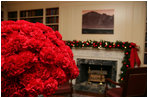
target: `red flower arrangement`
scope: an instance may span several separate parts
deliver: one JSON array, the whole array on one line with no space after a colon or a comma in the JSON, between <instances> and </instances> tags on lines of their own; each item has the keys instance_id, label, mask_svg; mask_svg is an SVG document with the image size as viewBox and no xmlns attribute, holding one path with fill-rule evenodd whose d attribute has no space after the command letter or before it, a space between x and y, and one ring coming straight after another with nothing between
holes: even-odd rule
<instances>
[{"instance_id":1,"label":"red flower arrangement","mask_svg":"<svg viewBox=\"0 0 148 98\"><path fill-rule=\"evenodd\" d=\"M59 32L55 31L54 32L51 28L40 23L32 23L22 20L14 22L15 21L3 21L1 24L1 92L2 96L36 96L43 94L44 96L48 96L54 93L58 87L58 86L62 84L70 79L74 79L75 78L79 75L79 71L73 59L73 55L71 49L66 45L62 39L62 37Z\"/></svg>"}]
</instances>

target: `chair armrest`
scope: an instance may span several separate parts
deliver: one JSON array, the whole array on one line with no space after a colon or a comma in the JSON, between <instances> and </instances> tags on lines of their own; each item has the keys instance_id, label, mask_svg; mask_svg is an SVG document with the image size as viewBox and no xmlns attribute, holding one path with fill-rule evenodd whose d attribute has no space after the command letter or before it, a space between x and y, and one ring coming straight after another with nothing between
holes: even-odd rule
<instances>
[{"instance_id":1,"label":"chair armrest","mask_svg":"<svg viewBox=\"0 0 148 98\"><path fill-rule=\"evenodd\" d=\"M105 81L106 86L105 87L105 95L107 90L108 90L108 84L109 82L115 85L123 86L119 83L115 82L108 78L106 78Z\"/></svg>"},{"instance_id":2,"label":"chair armrest","mask_svg":"<svg viewBox=\"0 0 148 98\"><path fill-rule=\"evenodd\" d=\"M121 84L111 80L112 79L106 78L105 82L108 83L109 82L113 84L121 86Z\"/></svg>"}]
</instances>

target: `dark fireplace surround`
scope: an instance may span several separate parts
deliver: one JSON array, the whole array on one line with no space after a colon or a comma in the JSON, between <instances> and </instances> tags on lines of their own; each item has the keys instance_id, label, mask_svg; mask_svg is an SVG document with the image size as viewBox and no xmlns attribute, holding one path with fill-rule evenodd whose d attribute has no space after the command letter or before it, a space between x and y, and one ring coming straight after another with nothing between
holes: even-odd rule
<instances>
[{"instance_id":1,"label":"dark fireplace surround","mask_svg":"<svg viewBox=\"0 0 148 98\"><path fill-rule=\"evenodd\" d=\"M99 83L95 82L91 82L91 85L87 84L88 82L88 69L90 68L92 70L101 70L101 67L103 71L107 71L107 75L105 75L105 78L110 78L115 81L116 81L117 61L111 60L105 60L93 59L77 58L77 65L80 71L80 73L78 77L76 79L76 85L75 83L74 88L75 90L84 91L98 93L99 91L103 93L104 91L105 85L99 85ZM97 85L97 87L94 86L94 88L92 84Z\"/></svg>"}]
</instances>

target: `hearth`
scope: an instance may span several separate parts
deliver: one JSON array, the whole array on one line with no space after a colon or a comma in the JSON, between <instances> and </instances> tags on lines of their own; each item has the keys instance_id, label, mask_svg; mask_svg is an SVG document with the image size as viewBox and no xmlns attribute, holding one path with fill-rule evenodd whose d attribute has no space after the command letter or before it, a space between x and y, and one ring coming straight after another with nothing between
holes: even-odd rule
<instances>
[{"instance_id":1,"label":"hearth","mask_svg":"<svg viewBox=\"0 0 148 98\"><path fill-rule=\"evenodd\" d=\"M75 90L91 92L98 93L103 93L105 89L104 80L102 77L106 78L110 78L115 81L116 81L117 67L117 61L111 60L105 60L93 59L77 58L77 65L80 71L80 73L76 80L76 82L74 86L74 88ZM103 84L101 85L100 83L102 82Z\"/></svg>"}]
</instances>

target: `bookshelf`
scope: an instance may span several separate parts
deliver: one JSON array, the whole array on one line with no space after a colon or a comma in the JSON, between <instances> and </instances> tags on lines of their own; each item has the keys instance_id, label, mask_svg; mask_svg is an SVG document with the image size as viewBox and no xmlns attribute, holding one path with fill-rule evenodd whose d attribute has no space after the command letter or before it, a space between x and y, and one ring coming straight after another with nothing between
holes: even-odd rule
<instances>
[{"instance_id":1,"label":"bookshelf","mask_svg":"<svg viewBox=\"0 0 148 98\"><path fill-rule=\"evenodd\" d=\"M46 25L51 27L52 29L53 27L53 30L57 31L59 27L59 8L55 7L57 8L47 8L46 11Z\"/></svg>"},{"instance_id":2,"label":"bookshelf","mask_svg":"<svg viewBox=\"0 0 148 98\"><path fill-rule=\"evenodd\" d=\"M34 10L28 10L20 11L20 20L24 20L35 23L38 22L43 23L43 9L36 9Z\"/></svg>"},{"instance_id":3,"label":"bookshelf","mask_svg":"<svg viewBox=\"0 0 148 98\"><path fill-rule=\"evenodd\" d=\"M59 8L57 7L52 8L38 9L22 10L18 11L19 13L18 12L19 16L18 17L17 15L17 11L9 12L8 13L8 20L12 20L16 21L17 20L17 16L20 21L21 20L24 20L35 23L38 22L43 23L47 26L51 27L53 30L57 31L59 28Z\"/></svg>"},{"instance_id":4,"label":"bookshelf","mask_svg":"<svg viewBox=\"0 0 148 98\"><path fill-rule=\"evenodd\" d=\"M10 11L12 12L8 12L8 20L11 20L16 21L17 19L17 11Z\"/></svg>"},{"instance_id":5,"label":"bookshelf","mask_svg":"<svg viewBox=\"0 0 148 98\"><path fill-rule=\"evenodd\" d=\"M1 11L1 21L4 21L4 13L5 12Z\"/></svg>"}]
</instances>

